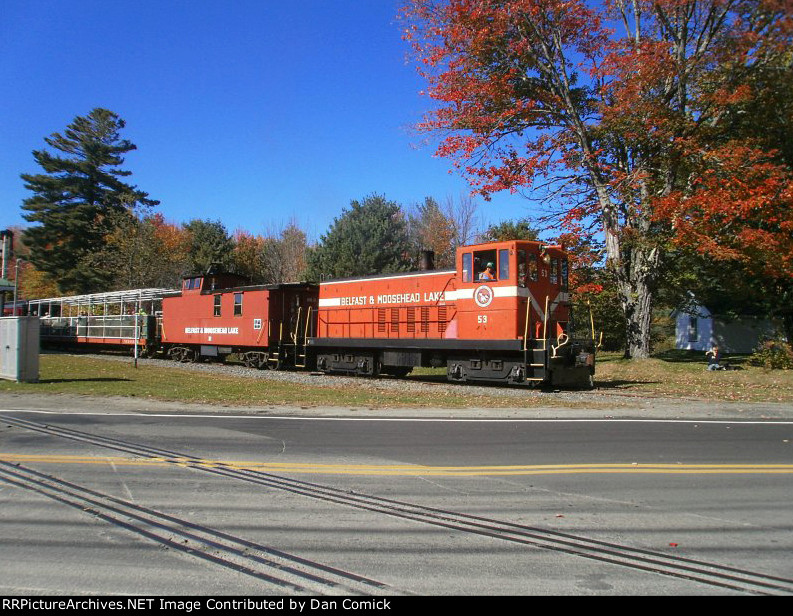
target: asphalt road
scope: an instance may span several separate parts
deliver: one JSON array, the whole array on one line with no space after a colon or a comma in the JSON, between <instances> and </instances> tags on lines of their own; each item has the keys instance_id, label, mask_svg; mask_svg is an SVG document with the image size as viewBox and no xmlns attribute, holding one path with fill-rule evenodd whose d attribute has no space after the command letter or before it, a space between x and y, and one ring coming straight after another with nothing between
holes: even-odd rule
<instances>
[{"instance_id":1,"label":"asphalt road","mask_svg":"<svg viewBox=\"0 0 793 616\"><path fill-rule=\"evenodd\" d=\"M689 414L649 412L646 406L588 420L584 412L545 419L501 411L386 413L328 409L217 409L83 399L5 398L0 415L0 595L75 594L210 595L690 595L793 594L793 422L784 408L747 408Z\"/></svg>"}]
</instances>

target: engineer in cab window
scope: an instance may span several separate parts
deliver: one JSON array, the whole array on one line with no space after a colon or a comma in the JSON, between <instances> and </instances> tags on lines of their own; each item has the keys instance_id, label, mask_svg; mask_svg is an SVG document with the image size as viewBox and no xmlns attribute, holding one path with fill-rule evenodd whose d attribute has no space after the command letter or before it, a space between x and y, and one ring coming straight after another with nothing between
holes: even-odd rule
<instances>
[{"instance_id":1,"label":"engineer in cab window","mask_svg":"<svg viewBox=\"0 0 793 616\"><path fill-rule=\"evenodd\" d=\"M495 266L493 262L488 262L484 271L480 274L479 279L481 281L492 281L497 280L495 276L494 271Z\"/></svg>"}]
</instances>

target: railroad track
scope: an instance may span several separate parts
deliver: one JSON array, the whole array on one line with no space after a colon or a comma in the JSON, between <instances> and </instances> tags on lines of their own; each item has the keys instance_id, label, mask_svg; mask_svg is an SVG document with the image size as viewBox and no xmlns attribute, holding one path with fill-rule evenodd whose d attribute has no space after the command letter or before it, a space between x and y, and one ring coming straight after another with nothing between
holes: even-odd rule
<instances>
[{"instance_id":1,"label":"railroad track","mask_svg":"<svg viewBox=\"0 0 793 616\"><path fill-rule=\"evenodd\" d=\"M207 460L181 453L65 428L48 425L0 414L0 419L9 425L156 460L323 501L458 531L576 556L640 571L683 579L715 587L754 594L777 595L793 595L793 580L709 562L647 550L555 531L413 504L335 488L255 470L234 468L219 461Z\"/></svg>"},{"instance_id":2,"label":"railroad track","mask_svg":"<svg viewBox=\"0 0 793 616\"><path fill-rule=\"evenodd\" d=\"M118 498L12 463L0 461L0 481L38 493L92 515L104 521L132 532L169 548L229 569L275 586L278 591L296 594L327 595L392 595L401 593L384 583L277 550Z\"/></svg>"}]
</instances>

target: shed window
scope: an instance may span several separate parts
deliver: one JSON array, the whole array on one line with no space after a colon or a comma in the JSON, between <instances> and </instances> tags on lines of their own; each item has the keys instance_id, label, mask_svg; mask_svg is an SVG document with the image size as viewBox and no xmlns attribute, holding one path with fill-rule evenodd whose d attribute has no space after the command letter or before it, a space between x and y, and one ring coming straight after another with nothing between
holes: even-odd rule
<instances>
[{"instance_id":1,"label":"shed window","mask_svg":"<svg viewBox=\"0 0 793 616\"><path fill-rule=\"evenodd\" d=\"M696 316L691 316L689 321L688 334L688 338L689 342L697 342L699 338L698 333L698 320Z\"/></svg>"}]
</instances>

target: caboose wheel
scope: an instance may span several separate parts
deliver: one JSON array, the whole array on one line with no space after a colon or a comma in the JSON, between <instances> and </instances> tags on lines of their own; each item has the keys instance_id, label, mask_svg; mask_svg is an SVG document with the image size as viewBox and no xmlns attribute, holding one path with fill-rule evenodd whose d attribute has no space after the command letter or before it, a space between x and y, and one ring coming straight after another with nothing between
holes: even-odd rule
<instances>
[{"instance_id":1,"label":"caboose wheel","mask_svg":"<svg viewBox=\"0 0 793 616\"><path fill-rule=\"evenodd\" d=\"M187 347L174 347L169 350L168 354L171 359L178 362L184 363L197 361L199 357L198 353L194 350Z\"/></svg>"}]
</instances>

